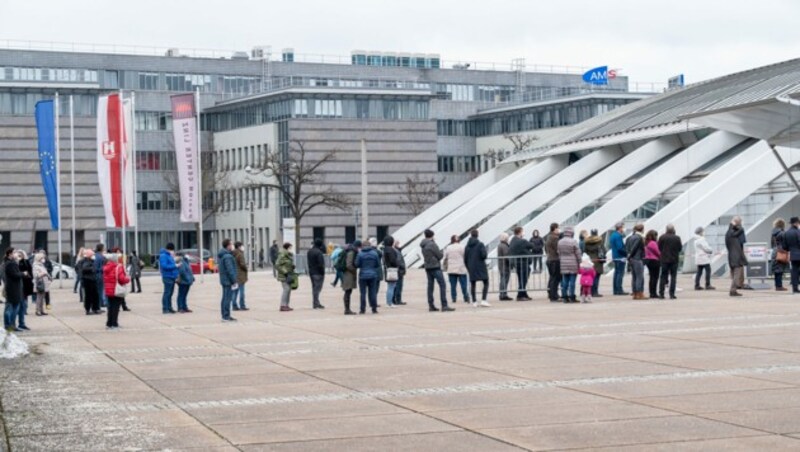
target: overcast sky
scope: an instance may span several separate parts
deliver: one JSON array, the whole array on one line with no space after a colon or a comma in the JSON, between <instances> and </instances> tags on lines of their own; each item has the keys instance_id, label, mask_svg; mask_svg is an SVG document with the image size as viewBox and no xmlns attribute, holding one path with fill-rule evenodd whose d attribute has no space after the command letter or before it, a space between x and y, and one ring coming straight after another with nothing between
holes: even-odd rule
<instances>
[{"instance_id":1,"label":"overcast sky","mask_svg":"<svg viewBox=\"0 0 800 452\"><path fill-rule=\"evenodd\" d=\"M665 82L670 75L685 73L689 83L745 69L800 57L800 0L620 0L600 1L578 0L527 0L463 1L439 0L362 1L350 0L324 1L309 0L255 1L231 0L145 0L112 2L87 0L0 0L0 47L6 39L234 50L248 51L253 45L271 45L275 51L292 46L297 53L347 55L353 49L439 53L445 61L484 61L508 64L513 58L524 57L529 68L535 63L592 67L606 64L618 69L633 82Z\"/></svg>"}]
</instances>

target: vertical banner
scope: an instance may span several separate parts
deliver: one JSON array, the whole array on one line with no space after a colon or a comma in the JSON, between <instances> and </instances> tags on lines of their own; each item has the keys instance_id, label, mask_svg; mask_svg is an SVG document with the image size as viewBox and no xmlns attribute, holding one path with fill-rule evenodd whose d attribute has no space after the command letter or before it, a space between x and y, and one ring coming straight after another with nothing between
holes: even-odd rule
<instances>
[{"instance_id":1,"label":"vertical banner","mask_svg":"<svg viewBox=\"0 0 800 452\"><path fill-rule=\"evenodd\" d=\"M131 226L134 216L130 211L136 207L134 201L132 176L126 174L130 171L131 161L126 154L128 146L126 136L126 126L121 124L130 123L130 118L120 117L125 114L122 101L118 93L98 97L97 122L97 156L98 178L105 211L106 226L118 228L125 226ZM122 186L123 178L125 172L125 187ZM123 196L127 197L123 203Z\"/></svg>"},{"instance_id":2,"label":"vertical banner","mask_svg":"<svg viewBox=\"0 0 800 452\"><path fill-rule=\"evenodd\" d=\"M201 193L199 171L199 163L197 133L197 126L194 94L182 94L171 96L173 123L173 131L179 182L181 211L180 218L182 222L199 223L201 219Z\"/></svg>"},{"instance_id":3,"label":"vertical banner","mask_svg":"<svg viewBox=\"0 0 800 452\"><path fill-rule=\"evenodd\" d=\"M36 102L35 113L38 141L38 149L41 178L48 206L52 229L59 229L58 188L56 157L55 109L53 99Z\"/></svg>"}]
</instances>

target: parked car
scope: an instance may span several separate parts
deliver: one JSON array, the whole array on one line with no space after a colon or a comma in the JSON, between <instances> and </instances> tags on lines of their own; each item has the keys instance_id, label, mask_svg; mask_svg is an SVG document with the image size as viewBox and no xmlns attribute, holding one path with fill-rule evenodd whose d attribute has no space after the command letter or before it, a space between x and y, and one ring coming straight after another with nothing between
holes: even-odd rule
<instances>
[{"instance_id":1,"label":"parked car","mask_svg":"<svg viewBox=\"0 0 800 452\"><path fill-rule=\"evenodd\" d=\"M183 256L188 260L193 274L200 274L200 259L196 256L187 254ZM216 268L211 266L207 260L202 263L203 273L214 273L218 270Z\"/></svg>"},{"instance_id":2,"label":"parked car","mask_svg":"<svg viewBox=\"0 0 800 452\"><path fill-rule=\"evenodd\" d=\"M180 249L177 254L189 255L194 256L199 256L200 254L197 249ZM202 253L203 260L206 261L213 256L210 250L206 249L204 249Z\"/></svg>"},{"instance_id":3,"label":"parked car","mask_svg":"<svg viewBox=\"0 0 800 452\"><path fill-rule=\"evenodd\" d=\"M53 265L53 269L50 276L54 279L76 279L76 273L74 268L66 265L62 265L54 262Z\"/></svg>"}]
</instances>

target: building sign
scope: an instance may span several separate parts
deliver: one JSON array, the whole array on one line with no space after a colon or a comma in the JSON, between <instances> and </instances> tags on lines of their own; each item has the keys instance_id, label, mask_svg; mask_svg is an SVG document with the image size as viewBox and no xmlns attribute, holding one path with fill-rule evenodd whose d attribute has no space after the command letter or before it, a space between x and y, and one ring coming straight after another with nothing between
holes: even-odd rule
<instances>
[{"instance_id":1,"label":"building sign","mask_svg":"<svg viewBox=\"0 0 800 452\"><path fill-rule=\"evenodd\" d=\"M583 81L590 84L599 85L607 85L610 79L614 79L617 75L617 71L614 69L609 70L607 66L601 66L590 70L583 74Z\"/></svg>"},{"instance_id":2,"label":"building sign","mask_svg":"<svg viewBox=\"0 0 800 452\"><path fill-rule=\"evenodd\" d=\"M680 74L675 76L668 79L668 89L680 88L685 86L684 78L684 74Z\"/></svg>"},{"instance_id":3,"label":"building sign","mask_svg":"<svg viewBox=\"0 0 800 452\"><path fill-rule=\"evenodd\" d=\"M745 268L747 279L761 279L769 277L769 267L770 249L766 243L749 243L744 245L744 253L748 261L748 264Z\"/></svg>"}]
</instances>

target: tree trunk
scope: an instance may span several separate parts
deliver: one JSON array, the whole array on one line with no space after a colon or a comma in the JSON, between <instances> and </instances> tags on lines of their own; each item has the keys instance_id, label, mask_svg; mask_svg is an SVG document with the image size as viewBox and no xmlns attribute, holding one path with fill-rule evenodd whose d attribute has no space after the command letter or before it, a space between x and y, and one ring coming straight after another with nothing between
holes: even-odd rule
<instances>
[{"instance_id":1,"label":"tree trunk","mask_svg":"<svg viewBox=\"0 0 800 452\"><path fill-rule=\"evenodd\" d=\"M294 245L293 243L295 256L297 256L300 251L300 246L299 248L300 240L300 223L301 219L296 217L295 218L295 230Z\"/></svg>"}]
</instances>

